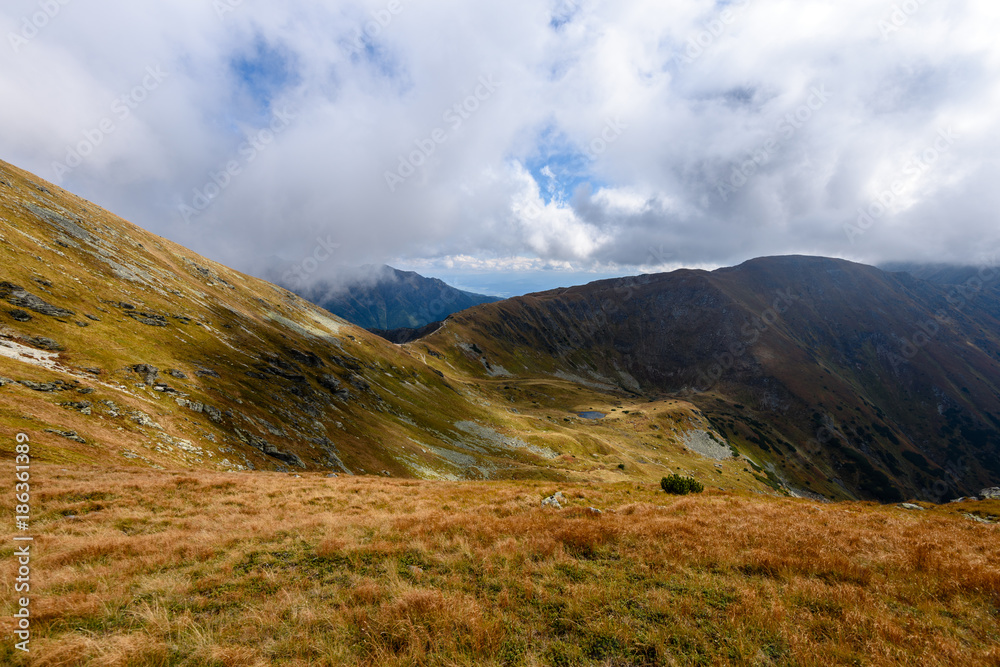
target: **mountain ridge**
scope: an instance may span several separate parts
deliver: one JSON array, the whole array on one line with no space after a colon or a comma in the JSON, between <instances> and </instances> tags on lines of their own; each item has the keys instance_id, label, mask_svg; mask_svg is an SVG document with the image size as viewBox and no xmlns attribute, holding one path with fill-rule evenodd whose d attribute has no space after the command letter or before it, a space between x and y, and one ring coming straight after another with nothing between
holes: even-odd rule
<instances>
[{"instance_id":1,"label":"mountain ridge","mask_svg":"<svg viewBox=\"0 0 1000 667\"><path fill-rule=\"evenodd\" d=\"M442 320L449 315L472 306L501 300L499 298L459 290L436 278L425 277L413 271L403 271L387 265L364 265L335 281L321 280L311 285L293 290L311 302L351 322L369 330L389 331L400 329L418 329Z\"/></svg>"}]
</instances>

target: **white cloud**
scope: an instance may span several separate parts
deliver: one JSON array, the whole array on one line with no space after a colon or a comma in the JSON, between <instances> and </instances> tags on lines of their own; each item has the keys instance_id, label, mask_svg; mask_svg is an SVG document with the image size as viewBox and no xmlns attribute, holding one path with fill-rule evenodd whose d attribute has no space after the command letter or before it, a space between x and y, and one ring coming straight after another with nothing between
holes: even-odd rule
<instances>
[{"instance_id":1,"label":"white cloud","mask_svg":"<svg viewBox=\"0 0 1000 667\"><path fill-rule=\"evenodd\" d=\"M755 255L810 252L864 259L971 259L996 234L1000 81L1000 51L994 34L1000 9L990 2L926 3L888 34L879 25L892 13L892 3L771 0L727 3L584 0L557 28L550 23L561 1L517 0L502 4L404 0L387 21L385 0L297 0L282 5L242 2L220 19L210 2L191 0L140 6L121 0L68 4L16 50L10 44L40 7L35 0L13 0L0 9L0 125L0 157L52 179L52 165L110 116L116 126L63 184L156 232L252 272L309 254L319 234L336 238L345 263L466 257L489 263L503 256L578 267L638 267L730 263ZM888 214L852 243L843 230L884 188L908 178ZM161 66L169 77L125 118L114 118L112 104L138 84L149 66ZM294 108L296 120L250 160L240 150L246 136L265 128L274 109ZM178 211L235 159L239 169L207 209L187 225ZM949 125L959 137L930 170L909 179L905 165ZM393 193L384 178L416 152L420 163ZM750 172L722 198L719 187L744 167ZM816 86L830 92L828 101L809 107ZM481 77L492 77L498 87L485 95ZM358 49L358 30L370 32ZM623 129L608 135L609 122Z\"/></svg>"}]
</instances>

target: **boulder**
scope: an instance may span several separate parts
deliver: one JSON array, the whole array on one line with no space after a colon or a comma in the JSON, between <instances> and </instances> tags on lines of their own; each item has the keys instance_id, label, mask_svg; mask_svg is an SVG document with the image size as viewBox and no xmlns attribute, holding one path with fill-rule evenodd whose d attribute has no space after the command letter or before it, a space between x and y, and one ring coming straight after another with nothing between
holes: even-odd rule
<instances>
[{"instance_id":1,"label":"boulder","mask_svg":"<svg viewBox=\"0 0 1000 667\"><path fill-rule=\"evenodd\" d=\"M979 496L982 499L1000 499L1000 487L990 487L992 488L987 488L980 491Z\"/></svg>"},{"instance_id":2,"label":"boulder","mask_svg":"<svg viewBox=\"0 0 1000 667\"><path fill-rule=\"evenodd\" d=\"M560 492L557 491L556 493L542 500L540 505L543 507L552 507L559 510L562 506L562 503L566 502L565 496Z\"/></svg>"},{"instance_id":3,"label":"boulder","mask_svg":"<svg viewBox=\"0 0 1000 667\"><path fill-rule=\"evenodd\" d=\"M160 370L154 366L147 364L139 364L131 367L131 370L142 376L146 384L151 385L155 385Z\"/></svg>"},{"instance_id":4,"label":"boulder","mask_svg":"<svg viewBox=\"0 0 1000 667\"><path fill-rule=\"evenodd\" d=\"M32 316L23 310L17 309L8 311L11 318L17 321L22 322L26 322L32 320Z\"/></svg>"},{"instance_id":5,"label":"boulder","mask_svg":"<svg viewBox=\"0 0 1000 667\"><path fill-rule=\"evenodd\" d=\"M204 405L203 408L204 413L208 416L211 421L217 423L222 423L223 419L223 415L222 411L217 408L208 405Z\"/></svg>"},{"instance_id":6,"label":"boulder","mask_svg":"<svg viewBox=\"0 0 1000 667\"><path fill-rule=\"evenodd\" d=\"M916 510L923 511L925 508L915 504L909 503L901 503L899 506L904 509L911 510Z\"/></svg>"}]
</instances>

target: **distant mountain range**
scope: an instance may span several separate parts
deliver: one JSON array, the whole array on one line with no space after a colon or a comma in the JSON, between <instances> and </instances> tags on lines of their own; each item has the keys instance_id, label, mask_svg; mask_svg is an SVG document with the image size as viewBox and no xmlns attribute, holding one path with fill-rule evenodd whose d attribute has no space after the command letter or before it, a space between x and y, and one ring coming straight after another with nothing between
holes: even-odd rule
<instances>
[{"instance_id":1,"label":"distant mountain range","mask_svg":"<svg viewBox=\"0 0 1000 667\"><path fill-rule=\"evenodd\" d=\"M424 277L414 272L402 271L386 265L361 267L339 282L322 281L296 291L303 298L361 327L391 335L390 330L405 329L418 329L439 321L454 313L479 304L495 302L500 298L463 291L450 286L438 279Z\"/></svg>"}]
</instances>

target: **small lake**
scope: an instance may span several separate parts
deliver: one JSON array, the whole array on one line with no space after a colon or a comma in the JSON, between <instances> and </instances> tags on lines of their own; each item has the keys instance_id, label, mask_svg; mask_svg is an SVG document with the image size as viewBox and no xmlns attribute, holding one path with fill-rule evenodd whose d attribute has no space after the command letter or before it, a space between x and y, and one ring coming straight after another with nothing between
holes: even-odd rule
<instances>
[{"instance_id":1,"label":"small lake","mask_svg":"<svg viewBox=\"0 0 1000 667\"><path fill-rule=\"evenodd\" d=\"M577 416L581 418L588 419L596 420L601 419L607 416L606 413L599 412L595 411L586 411L577 413Z\"/></svg>"}]
</instances>

